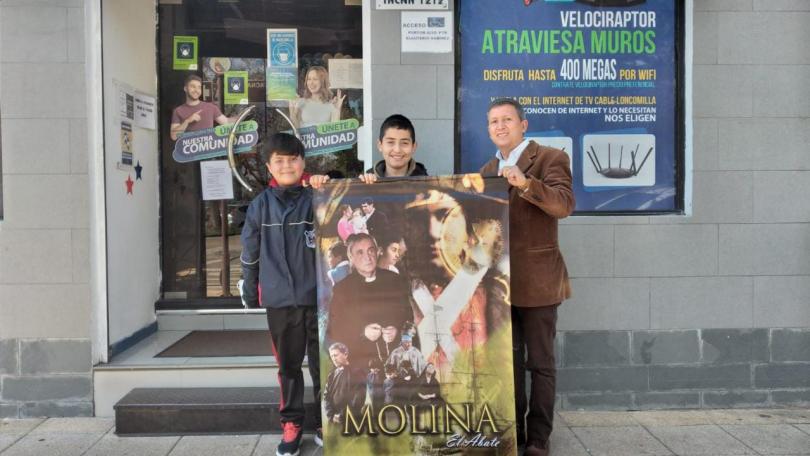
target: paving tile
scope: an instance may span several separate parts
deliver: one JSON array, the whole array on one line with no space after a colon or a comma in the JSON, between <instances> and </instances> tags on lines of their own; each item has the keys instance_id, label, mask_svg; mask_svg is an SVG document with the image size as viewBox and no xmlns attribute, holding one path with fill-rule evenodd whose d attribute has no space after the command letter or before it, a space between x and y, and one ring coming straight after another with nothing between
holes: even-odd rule
<instances>
[{"instance_id":1,"label":"paving tile","mask_svg":"<svg viewBox=\"0 0 810 456\"><path fill-rule=\"evenodd\" d=\"M19 436L11 435L4 435L0 434L0 452L1 452L5 449L13 444L16 440L20 438Z\"/></svg>"},{"instance_id":2,"label":"paving tile","mask_svg":"<svg viewBox=\"0 0 810 456\"><path fill-rule=\"evenodd\" d=\"M809 435L790 425L784 424L776 425L723 425L722 427L735 437L758 452L765 455L780 454L798 454L810 451L810 435Z\"/></svg>"},{"instance_id":3,"label":"paving tile","mask_svg":"<svg viewBox=\"0 0 810 456\"><path fill-rule=\"evenodd\" d=\"M31 432L31 434L54 433L68 433L77 434L82 433L103 434L109 431L114 425L114 420L111 418L50 418L43 423Z\"/></svg>"},{"instance_id":4,"label":"paving tile","mask_svg":"<svg viewBox=\"0 0 810 456\"><path fill-rule=\"evenodd\" d=\"M763 410L749 409L747 410L709 410L706 412L709 416L712 423L720 425L738 425L761 424L769 425L770 424L778 424L783 423L783 419L771 410Z\"/></svg>"},{"instance_id":5,"label":"paving tile","mask_svg":"<svg viewBox=\"0 0 810 456\"><path fill-rule=\"evenodd\" d=\"M772 414L779 416L785 423L804 424L810 425L810 409L806 408L800 408L798 409L774 410Z\"/></svg>"},{"instance_id":6,"label":"paving tile","mask_svg":"<svg viewBox=\"0 0 810 456\"><path fill-rule=\"evenodd\" d=\"M274 455L276 448L280 441L281 435L274 434L270 435L264 434L266 435L261 435L258 443L253 453L254 456ZM313 438L313 434L304 434L302 441L300 452L300 456L321 456L323 453L322 449L315 444Z\"/></svg>"},{"instance_id":7,"label":"paving tile","mask_svg":"<svg viewBox=\"0 0 810 456\"><path fill-rule=\"evenodd\" d=\"M585 427L629 426L638 424L633 418L631 413L625 412L588 412L566 411L560 411L559 415L568 426Z\"/></svg>"},{"instance_id":8,"label":"paving tile","mask_svg":"<svg viewBox=\"0 0 810 456\"><path fill-rule=\"evenodd\" d=\"M86 454L86 456L136 456L164 456L168 454L179 440L179 436L159 437L119 437L111 432L107 434L92 447Z\"/></svg>"},{"instance_id":9,"label":"paving tile","mask_svg":"<svg viewBox=\"0 0 810 456\"><path fill-rule=\"evenodd\" d=\"M632 413L632 418L640 424L646 426L681 426L704 425L711 424L712 422L709 416L705 411L690 410L688 411L645 411Z\"/></svg>"},{"instance_id":10,"label":"paving tile","mask_svg":"<svg viewBox=\"0 0 810 456\"><path fill-rule=\"evenodd\" d=\"M589 454L569 428L559 426L555 428L550 437L550 443L549 447L553 455L558 456L586 456Z\"/></svg>"},{"instance_id":11,"label":"paving tile","mask_svg":"<svg viewBox=\"0 0 810 456\"><path fill-rule=\"evenodd\" d=\"M217 456L226 455L230 456L251 455L258 442L259 436L255 435L235 435L219 436L207 435L205 436L183 436L171 452L169 456Z\"/></svg>"},{"instance_id":12,"label":"paving tile","mask_svg":"<svg viewBox=\"0 0 810 456\"><path fill-rule=\"evenodd\" d=\"M91 433L31 433L26 436L4 451L2 456L26 456L37 455L60 456L80 456L98 440L103 435Z\"/></svg>"},{"instance_id":13,"label":"paving tile","mask_svg":"<svg viewBox=\"0 0 810 456\"><path fill-rule=\"evenodd\" d=\"M731 436L718 426L714 425L699 425L697 426L653 426L646 428L650 432L672 451L680 455L686 454L691 455L747 455L756 453Z\"/></svg>"},{"instance_id":14,"label":"paving tile","mask_svg":"<svg viewBox=\"0 0 810 456\"><path fill-rule=\"evenodd\" d=\"M794 426L809 435L810 435L810 424L796 424Z\"/></svg>"},{"instance_id":15,"label":"paving tile","mask_svg":"<svg viewBox=\"0 0 810 456\"><path fill-rule=\"evenodd\" d=\"M0 420L0 435L22 435L27 433L41 424L45 419L10 419L8 420Z\"/></svg>"},{"instance_id":16,"label":"paving tile","mask_svg":"<svg viewBox=\"0 0 810 456\"><path fill-rule=\"evenodd\" d=\"M636 426L623 426L619 427L575 427L571 430L578 436L591 455L598 456L625 456L648 455L669 455L673 454L642 427Z\"/></svg>"}]
</instances>

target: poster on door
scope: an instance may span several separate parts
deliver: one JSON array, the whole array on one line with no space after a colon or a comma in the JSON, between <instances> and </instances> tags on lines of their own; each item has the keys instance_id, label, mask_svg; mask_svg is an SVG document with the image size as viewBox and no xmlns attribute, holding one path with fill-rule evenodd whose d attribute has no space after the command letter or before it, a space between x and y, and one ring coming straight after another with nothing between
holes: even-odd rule
<instances>
[{"instance_id":1,"label":"poster on door","mask_svg":"<svg viewBox=\"0 0 810 456\"><path fill-rule=\"evenodd\" d=\"M325 454L381 455L488 454L516 454L516 446L509 279L508 195L504 179L482 179L478 174L378 182L372 186L341 179L313 197L317 224L319 318Z\"/></svg>"}]
</instances>

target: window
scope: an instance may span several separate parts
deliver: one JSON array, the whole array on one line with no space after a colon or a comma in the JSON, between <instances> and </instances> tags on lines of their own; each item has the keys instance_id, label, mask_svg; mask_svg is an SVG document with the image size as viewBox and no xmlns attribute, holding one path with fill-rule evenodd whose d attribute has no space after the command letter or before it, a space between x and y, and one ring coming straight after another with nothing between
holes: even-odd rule
<instances>
[{"instance_id":1,"label":"window","mask_svg":"<svg viewBox=\"0 0 810 456\"><path fill-rule=\"evenodd\" d=\"M239 1L171 0L158 4L159 116L161 151L161 257L164 298L188 298L188 306L238 304L236 284L241 274L239 237L247 206L255 195L234 182L234 199L203 202L200 160L181 162L172 157L177 144L170 130L175 109L187 103L186 81L189 75L199 75L200 100L215 105L214 119L220 111L231 123L249 104L256 107L248 119L256 122L259 144L237 157L237 170L250 186L260 191L269 183L264 163L259 153L262 138L279 131L290 131L293 123L307 146L307 171L324 173L332 170L355 176L363 170L355 145L317 148L318 141L307 141L317 124L355 119L355 127L363 124L362 83L338 82L337 69L361 74L362 44L361 7L318 0L251 0ZM309 111L306 107L314 92L309 92L308 77L318 80L311 85L325 89L318 94L322 102ZM192 303L196 298L229 298L225 303L219 300ZM339 92L342 100L333 110ZM223 160L222 154L210 159ZM192 133L193 128L186 128L185 134ZM293 90L279 95L276 91ZM326 81L332 86L326 91Z\"/></svg>"}]
</instances>

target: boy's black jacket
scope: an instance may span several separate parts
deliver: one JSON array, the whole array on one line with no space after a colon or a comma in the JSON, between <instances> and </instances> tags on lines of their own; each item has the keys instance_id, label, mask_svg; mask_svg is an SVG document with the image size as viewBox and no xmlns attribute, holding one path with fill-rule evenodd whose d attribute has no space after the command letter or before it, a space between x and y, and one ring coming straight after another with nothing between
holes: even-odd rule
<instances>
[{"instance_id":1,"label":"boy's black jacket","mask_svg":"<svg viewBox=\"0 0 810 456\"><path fill-rule=\"evenodd\" d=\"M248 307L260 307L280 308L292 306L315 306L317 301L316 286L316 240L313 219L312 189L299 186L268 188L258 195L249 206L241 236L242 248L241 261L244 281L243 300Z\"/></svg>"}]
</instances>

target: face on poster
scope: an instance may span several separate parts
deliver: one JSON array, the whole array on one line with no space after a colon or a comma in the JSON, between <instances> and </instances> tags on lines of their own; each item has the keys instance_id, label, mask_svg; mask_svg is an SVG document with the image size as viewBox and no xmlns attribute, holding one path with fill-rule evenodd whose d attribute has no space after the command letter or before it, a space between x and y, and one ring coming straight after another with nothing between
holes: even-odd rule
<instances>
[{"instance_id":1,"label":"face on poster","mask_svg":"<svg viewBox=\"0 0 810 456\"><path fill-rule=\"evenodd\" d=\"M495 153L485 129L486 108L492 99L500 97L514 98L523 105L529 125L526 135L541 144L564 149L571 158L577 210L598 212L677 211L680 206L678 191L678 164L682 149L678 134L682 126L679 122L676 48L679 38L676 32L680 13L676 1L616 1L482 0L460 4L461 96L459 102L460 115L461 171L476 170Z\"/></svg>"},{"instance_id":2,"label":"face on poster","mask_svg":"<svg viewBox=\"0 0 810 456\"><path fill-rule=\"evenodd\" d=\"M319 313L325 454L389 455L410 454L469 453L516 454L508 266L509 262L507 189L502 179L486 179L474 175L375 183L371 185L341 180L315 195L315 209L318 222Z\"/></svg>"}]
</instances>

